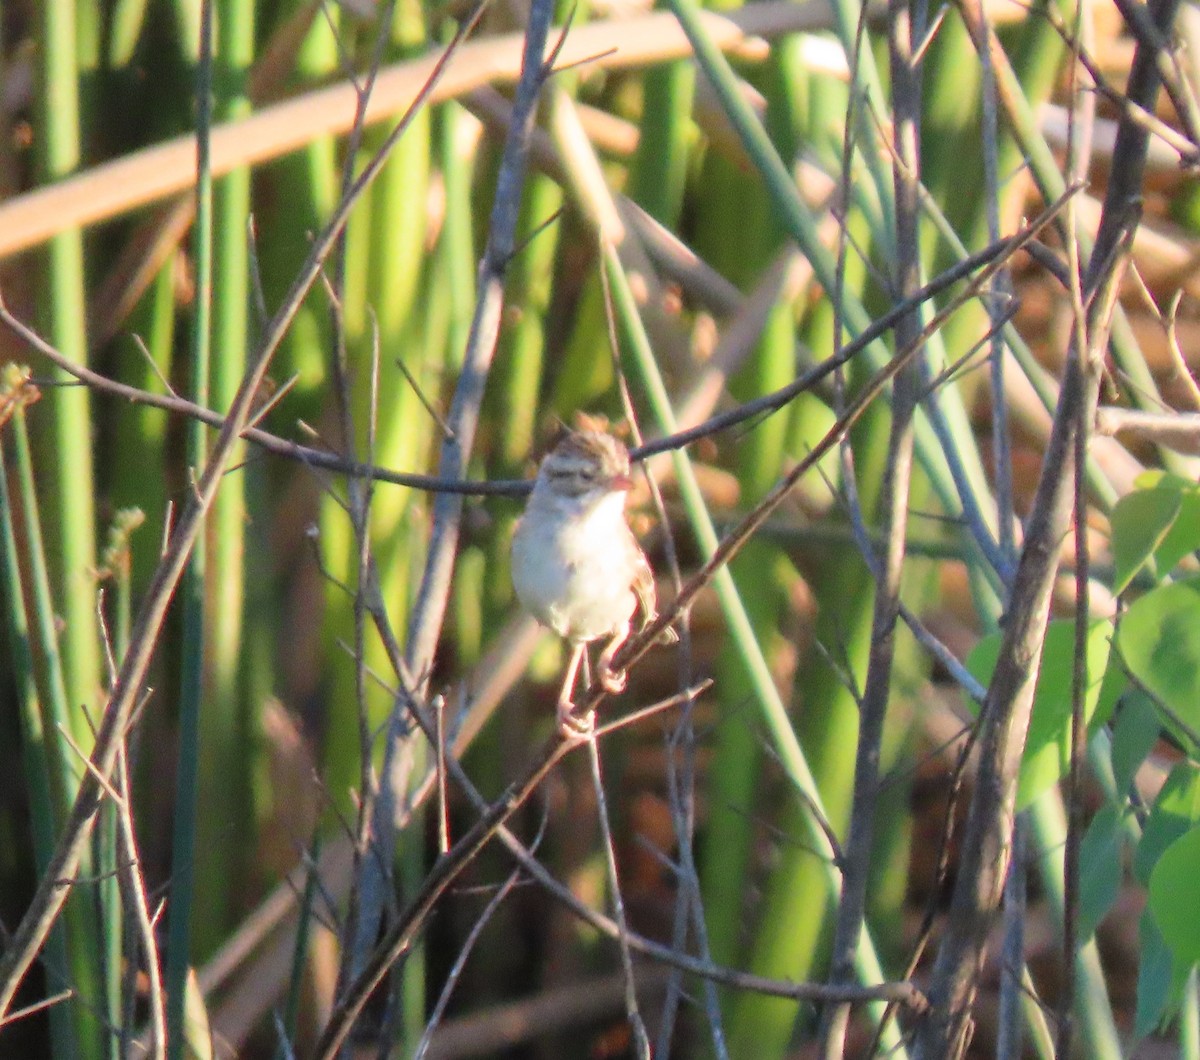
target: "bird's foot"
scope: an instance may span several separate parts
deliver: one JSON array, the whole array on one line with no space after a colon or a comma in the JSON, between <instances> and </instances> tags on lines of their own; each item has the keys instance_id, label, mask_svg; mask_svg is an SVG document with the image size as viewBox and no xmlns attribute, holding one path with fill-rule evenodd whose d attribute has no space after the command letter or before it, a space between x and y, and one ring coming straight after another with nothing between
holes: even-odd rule
<instances>
[{"instance_id":1,"label":"bird's foot","mask_svg":"<svg viewBox=\"0 0 1200 1060\"><path fill-rule=\"evenodd\" d=\"M623 670L614 670L606 663L602 663L600 670L600 684L609 694L618 694L624 691L627 685L627 673Z\"/></svg>"},{"instance_id":2,"label":"bird's foot","mask_svg":"<svg viewBox=\"0 0 1200 1060\"><path fill-rule=\"evenodd\" d=\"M559 701L557 708L557 715L558 731L561 738L570 741L579 741L589 739L595 731L595 711L590 711L582 715L575 714L575 705L569 698Z\"/></svg>"}]
</instances>

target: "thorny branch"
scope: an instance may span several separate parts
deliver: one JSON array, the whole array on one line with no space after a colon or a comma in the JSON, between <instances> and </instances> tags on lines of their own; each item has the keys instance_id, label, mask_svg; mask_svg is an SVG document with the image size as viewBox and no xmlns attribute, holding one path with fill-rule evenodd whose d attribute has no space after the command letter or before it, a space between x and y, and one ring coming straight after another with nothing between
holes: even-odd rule
<instances>
[{"instance_id":1,"label":"thorny branch","mask_svg":"<svg viewBox=\"0 0 1200 1060\"><path fill-rule=\"evenodd\" d=\"M503 796L487 807L478 822L434 865L417 895L397 920L342 1000L322 1036L317 1055L323 1058L333 1058L369 995L391 967L407 950L437 901L457 876L538 786L558 761L575 745L571 740L553 738L524 777L510 785ZM876 373L805 460L800 462L740 524L724 538L713 558L684 588L675 601L614 660L614 666L625 667L635 662L711 578L719 567L735 554L817 460L835 444L921 348L920 340ZM836 985L806 995L836 1000L863 996L860 989ZM588 692L580 710L592 711L606 695L598 681ZM419 702L412 702L412 713L432 740L434 731ZM1051 221L1053 210L1039 219L1038 227ZM940 315L925 330L940 327L943 321ZM696 690L687 690L681 698L692 698ZM525 864L532 869L536 861Z\"/></svg>"},{"instance_id":2,"label":"thorny branch","mask_svg":"<svg viewBox=\"0 0 1200 1060\"><path fill-rule=\"evenodd\" d=\"M499 801L482 808L482 820L436 865L420 891L392 928L357 981L352 985L321 1042L321 1055L333 1055L367 996L391 966L406 951L438 898L465 864L496 833L537 879L544 870L513 848L514 840L500 827L572 744L552 739L525 778L513 784ZM688 586L640 640L651 641L712 577L719 565L736 553L806 470L840 439L871 402L877 398L919 350L926 336L944 323L944 315L939 315L916 337L916 341L879 372L857 396L812 454L778 484L774 491L725 538L712 561ZM411 703L412 715L431 740L434 730L419 699ZM829 988L829 999L863 996L840 984ZM590 689L586 709L592 709L604 696L603 688ZM469 793L473 790L464 780L455 759L447 760L456 779ZM634 661L646 645L631 645L628 662ZM1034 229L1050 222L1056 212L1052 209L1039 219ZM395 647L397 672L408 670ZM378 616L380 622L387 617L381 610ZM696 690L688 690L684 696L691 697Z\"/></svg>"}]
</instances>

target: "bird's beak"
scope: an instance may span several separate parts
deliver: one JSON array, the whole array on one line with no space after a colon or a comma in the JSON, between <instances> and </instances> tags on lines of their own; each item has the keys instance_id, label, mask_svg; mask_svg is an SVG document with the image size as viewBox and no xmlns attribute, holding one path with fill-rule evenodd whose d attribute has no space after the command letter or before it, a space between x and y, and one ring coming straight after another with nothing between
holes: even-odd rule
<instances>
[{"instance_id":1,"label":"bird's beak","mask_svg":"<svg viewBox=\"0 0 1200 1060\"><path fill-rule=\"evenodd\" d=\"M614 491L627 491L633 488L634 484L633 478L627 474L615 474L610 481L610 489Z\"/></svg>"}]
</instances>

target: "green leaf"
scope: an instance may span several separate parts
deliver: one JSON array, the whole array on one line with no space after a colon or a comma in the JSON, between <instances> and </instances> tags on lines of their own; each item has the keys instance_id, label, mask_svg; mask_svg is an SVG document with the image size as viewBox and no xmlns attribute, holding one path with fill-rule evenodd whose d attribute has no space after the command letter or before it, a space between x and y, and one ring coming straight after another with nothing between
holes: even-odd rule
<instances>
[{"instance_id":1,"label":"green leaf","mask_svg":"<svg viewBox=\"0 0 1200 1060\"><path fill-rule=\"evenodd\" d=\"M1080 849L1080 870L1078 944L1082 945L1093 935L1097 926L1111 908L1118 894L1121 876L1122 830L1120 812L1116 806L1106 805L1096 813L1083 838Z\"/></svg>"},{"instance_id":2,"label":"green leaf","mask_svg":"<svg viewBox=\"0 0 1200 1060\"><path fill-rule=\"evenodd\" d=\"M1190 966L1200 959L1200 918L1196 914L1200 906L1200 827L1193 827L1168 846L1159 857L1150 877L1148 906L1164 939L1178 961Z\"/></svg>"},{"instance_id":3,"label":"green leaf","mask_svg":"<svg viewBox=\"0 0 1200 1060\"><path fill-rule=\"evenodd\" d=\"M1200 549L1200 492L1194 484L1179 493L1181 503L1179 513L1154 555L1156 569L1160 579L1169 574L1184 557Z\"/></svg>"},{"instance_id":4,"label":"green leaf","mask_svg":"<svg viewBox=\"0 0 1200 1060\"><path fill-rule=\"evenodd\" d=\"M1134 602L1122 618L1116 637L1119 650L1131 672L1193 731L1200 727L1200 578L1190 578L1173 584L1160 586Z\"/></svg>"},{"instance_id":5,"label":"green leaf","mask_svg":"<svg viewBox=\"0 0 1200 1060\"><path fill-rule=\"evenodd\" d=\"M1049 623L1044 641L1032 715L1020 775L1017 796L1017 812L1025 809L1064 775L1069 765L1072 672L1074 645L1074 624L1072 620L1056 620ZM1094 719L1107 666L1113 628L1108 620L1095 620L1089 624L1087 640L1087 683L1084 700L1084 715L1089 724ZM1000 634L993 634L980 641L967 660L967 669L984 684L989 684L999 652Z\"/></svg>"},{"instance_id":6,"label":"green leaf","mask_svg":"<svg viewBox=\"0 0 1200 1060\"><path fill-rule=\"evenodd\" d=\"M1151 699L1141 689L1133 689L1125 694L1113 730L1111 749L1111 759L1118 795L1123 799L1129 791L1137 771L1157 741L1160 730L1159 715Z\"/></svg>"},{"instance_id":7,"label":"green leaf","mask_svg":"<svg viewBox=\"0 0 1200 1060\"><path fill-rule=\"evenodd\" d=\"M1162 787L1146 822L1135 854L1133 867L1136 878L1144 885L1148 885L1155 865L1165 850L1179 838L1200 823L1200 766L1190 762L1180 762L1171 772Z\"/></svg>"},{"instance_id":8,"label":"green leaf","mask_svg":"<svg viewBox=\"0 0 1200 1060\"><path fill-rule=\"evenodd\" d=\"M1172 1016L1179 999L1179 990L1172 987L1180 978L1177 973L1175 957L1165 941L1150 910L1145 909L1139 923L1139 964L1134 1035L1135 1040L1140 1040L1155 1031Z\"/></svg>"},{"instance_id":9,"label":"green leaf","mask_svg":"<svg viewBox=\"0 0 1200 1060\"><path fill-rule=\"evenodd\" d=\"M1124 668L1116 663L1109 653L1106 657L1106 666L1100 686L1094 711L1088 718L1089 731L1094 731L1109 721L1121 697L1130 687L1129 677ZM1109 647L1111 648L1112 634L1110 629L1109 634Z\"/></svg>"},{"instance_id":10,"label":"green leaf","mask_svg":"<svg viewBox=\"0 0 1200 1060\"><path fill-rule=\"evenodd\" d=\"M1149 469L1137 475L1134 480L1134 487L1139 490L1146 490L1158 488L1169 488L1182 492L1194 487L1196 483L1192 480L1161 469Z\"/></svg>"},{"instance_id":11,"label":"green leaf","mask_svg":"<svg viewBox=\"0 0 1200 1060\"><path fill-rule=\"evenodd\" d=\"M1112 545L1114 561L1114 592L1121 593L1156 551L1170 530L1181 510L1182 498L1178 489L1156 488L1135 491L1122 498L1114 508L1111 518Z\"/></svg>"}]
</instances>

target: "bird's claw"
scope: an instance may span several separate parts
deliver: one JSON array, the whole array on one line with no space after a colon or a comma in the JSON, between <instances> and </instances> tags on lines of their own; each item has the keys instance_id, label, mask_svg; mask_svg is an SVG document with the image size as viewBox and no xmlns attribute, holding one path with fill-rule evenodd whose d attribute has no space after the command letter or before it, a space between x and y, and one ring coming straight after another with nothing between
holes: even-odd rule
<instances>
[{"instance_id":1,"label":"bird's claw","mask_svg":"<svg viewBox=\"0 0 1200 1060\"><path fill-rule=\"evenodd\" d=\"M606 665L601 668L600 675L600 683L606 692L613 694L618 694L624 691L627 685L627 673L623 670L614 670Z\"/></svg>"},{"instance_id":2,"label":"bird's claw","mask_svg":"<svg viewBox=\"0 0 1200 1060\"><path fill-rule=\"evenodd\" d=\"M558 703L557 714L558 730L559 734L564 740L573 741L583 740L591 737L595 728L595 711L589 711L582 715L575 714L575 704L569 700Z\"/></svg>"}]
</instances>

